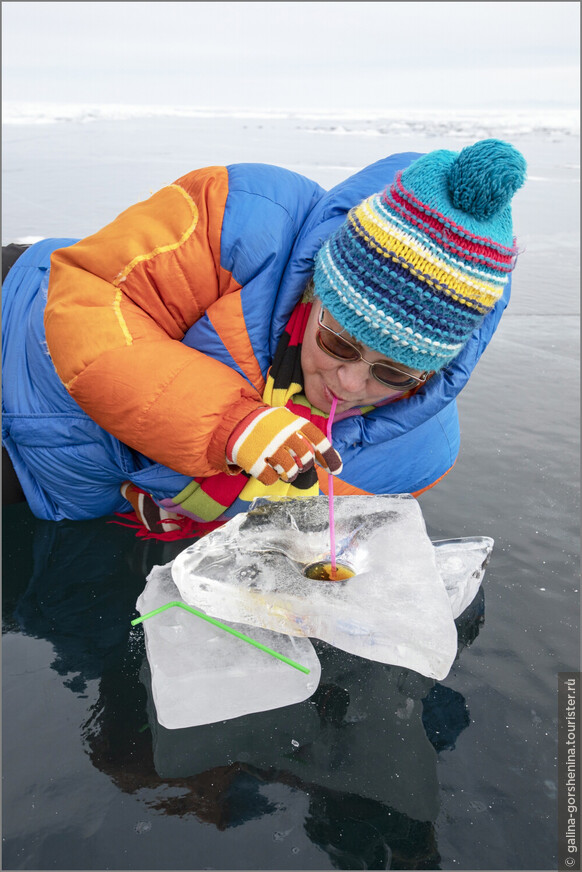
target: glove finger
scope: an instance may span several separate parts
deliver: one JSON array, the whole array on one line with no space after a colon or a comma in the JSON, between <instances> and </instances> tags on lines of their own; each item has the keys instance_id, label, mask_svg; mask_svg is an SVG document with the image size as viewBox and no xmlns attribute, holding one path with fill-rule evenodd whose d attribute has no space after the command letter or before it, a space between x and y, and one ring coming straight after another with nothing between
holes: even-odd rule
<instances>
[{"instance_id":1,"label":"glove finger","mask_svg":"<svg viewBox=\"0 0 582 872\"><path fill-rule=\"evenodd\" d=\"M266 463L263 469L259 474L255 476L257 480L266 486L272 485L279 480L279 476L270 465Z\"/></svg>"},{"instance_id":2,"label":"glove finger","mask_svg":"<svg viewBox=\"0 0 582 872\"><path fill-rule=\"evenodd\" d=\"M298 467L300 472L304 472L313 467L315 460L315 450L313 445L299 432L289 436L286 440L285 447L290 454L294 459Z\"/></svg>"},{"instance_id":3,"label":"glove finger","mask_svg":"<svg viewBox=\"0 0 582 872\"><path fill-rule=\"evenodd\" d=\"M299 467L295 460L294 456L289 452L287 444L282 446L270 456L265 458L265 462L273 469L277 476L284 481L291 482L297 477L300 471Z\"/></svg>"},{"instance_id":4,"label":"glove finger","mask_svg":"<svg viewBox=\"0 0 582 872\"><path fill-rule=\"evenodd\" d=\"M331 446L324 454L316 450L316 460L321 467L333 475L338 475L341 471L343 467L343 462L339 453Z\"/></svg>"},{"instance_id":5,"label":"glove finger","mask_svg":"<svg viewBox=\"0 0 582 872\"><path fill-rule=\"evenodd\" d=\"M316 459L320 466L327 471L333 474L338 474L343 467L343 463L339 454L333 447L331 443L319 428L310 422L307 422L301 429L302 434L313 444Z\"/></svg>"}]
</instances>

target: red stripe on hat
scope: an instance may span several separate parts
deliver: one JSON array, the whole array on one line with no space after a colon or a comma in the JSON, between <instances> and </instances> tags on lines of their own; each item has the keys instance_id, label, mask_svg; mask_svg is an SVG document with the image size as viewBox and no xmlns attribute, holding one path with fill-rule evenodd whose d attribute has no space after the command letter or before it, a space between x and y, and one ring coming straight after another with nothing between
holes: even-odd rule
<instances>
[{"instance_id":1,"label":"red stripe on hat","mask_svg":"<svg viewBox=\"0 0 582 872\"><path fill-rule=\"evenodd\" d=\"M504 246L490 238L477 236L454 222L449 218L421 201L405 188L401 181L402 171L398 171L395 181L401 195L410 202L416 204L421 210L429 213L444 223L449 227L459 232L461 236L466 236L477 243L481 242L498 250L500 254L504 254L511 255L515 254L515 249Z\"/></svg>"},{"instance_id":2,"label":"red stripe on hat","mask_svg":"<svg viewBox=\"0 0 582 872\"><path fill-rule=\"evenodd\" d=\"M454 237L459 240L462 248L469 246L469 250L484 253L493 251L492 257L502 263L510 261L517 252L515 248L509 248L500 244L489 238L476 235L452 221L446 216L421 201L403 186L401 179L402 173L399 171L392 186L384 191L383 200L388 203L387 195L389 191L396 200L406 209L435 228L444 226L452 231Z\"/></svg>"},{"instance_id":3,"label":"red stripe on hat","mask_svg":"<svg viewBox=\"0 0 582 872\"><path fill-rule=\"evenodd\" d=\"M488 265L504 273L512 271L515 251L510 255L501 255L496 248L487 246L480 243L474 243L470 241L471 235L459 236L453 231L443 227L443 223L413 206L406 200L400 197L396 190L391 190L392 200L388 199L385 192L384 202L407 222L412 224L435 241L441 248L469 261L482 263L484 258L493 262ZM445 241L444 236L446 232L450 242Z\"/></svg>"}]
</instances>

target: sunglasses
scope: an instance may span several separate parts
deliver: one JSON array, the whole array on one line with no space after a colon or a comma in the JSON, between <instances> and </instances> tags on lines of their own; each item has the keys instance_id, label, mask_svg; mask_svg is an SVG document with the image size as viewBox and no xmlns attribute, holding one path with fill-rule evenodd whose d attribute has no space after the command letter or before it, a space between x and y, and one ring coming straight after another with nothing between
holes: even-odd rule
<instances>
[{"instance_id":1,"label":"sunglasses","mask_svg":"<svg viewBox=\"0 0 582 872\"><path fill-rule=\"evenodd\" d=\"M333 358L346 362L356 362L361 360L368 364L372 377L386 387L401 391L410 389L424 383L430 374L427 370L418 377L391 364L380 362L370 362L365 359L357 347L323 322L324 309L321 307L318 319L318 330L316 336L316 340L320 349Z\"/></svg>"}]
</instances>

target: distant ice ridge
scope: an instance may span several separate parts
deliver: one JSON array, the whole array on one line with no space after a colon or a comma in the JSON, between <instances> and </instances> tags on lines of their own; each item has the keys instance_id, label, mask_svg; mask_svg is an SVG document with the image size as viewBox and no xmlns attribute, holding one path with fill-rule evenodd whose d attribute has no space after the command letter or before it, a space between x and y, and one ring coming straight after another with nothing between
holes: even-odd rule
<instances>
[{"instance_id":1,"label":"distant ice ridge","mask_svg":"<svg viewBox=\"0 0 582 872\"><path fill-rule=\"evenodd\" d=\"M474 112L463 110L395 110L391 112L372 110L274 110L259 108L227 108L179 106L104 104L37 103L6 101L3 105L3 124L8 125L50 124L61 123L88 123L102 121L123 121L153 118L172 118L253 120L290 121L306 132L343 135L375 135L406 136L413 135L473 137L531 135L575 135L579 133L579 115L576 109L541 109L489 111Z\"/></svg>"}]
</instances>

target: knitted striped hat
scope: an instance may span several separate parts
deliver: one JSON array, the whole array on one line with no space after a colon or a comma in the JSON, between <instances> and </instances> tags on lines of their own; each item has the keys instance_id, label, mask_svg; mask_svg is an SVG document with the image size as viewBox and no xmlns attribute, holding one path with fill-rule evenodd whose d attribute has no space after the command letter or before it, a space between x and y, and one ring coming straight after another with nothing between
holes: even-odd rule
<instances>
[{"instance_id":1,"label":"knitted striped hat","mask_svg":"<svg viewBox=\"0 0 582 872\"><path fill-rule=\"evenodd\" d=\"M420 157L405 170L397 173L392 184L350 210L344 223L329 237L316 256L314 278L315 293L325 307L349 334L365 345L412 369L437 371L454 359L471 335L500 298L515 263L516 251L512 228L511 199L525 181L526 165L523 155L510 144L490 138L456 152L441 149Z\"/></svg>"}]
</instances>

